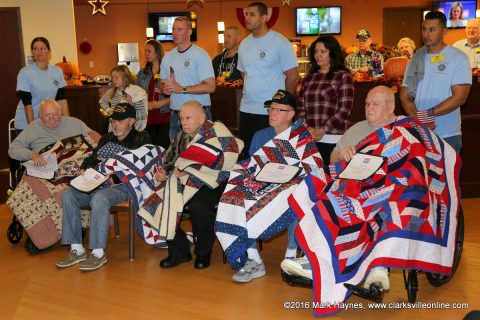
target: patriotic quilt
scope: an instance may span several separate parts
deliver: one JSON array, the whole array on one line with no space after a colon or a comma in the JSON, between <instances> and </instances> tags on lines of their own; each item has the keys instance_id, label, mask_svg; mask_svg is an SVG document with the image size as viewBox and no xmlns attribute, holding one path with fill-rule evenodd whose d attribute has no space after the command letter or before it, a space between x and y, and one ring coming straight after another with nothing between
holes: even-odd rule
<instances>
[{"instance_id":1,"label":"patriotic quilt","mask_svg":"<svg viewBox=\"0 0 480 320\"><path fill-rule=\"evenodd\" d=\"M41 249L46 248L56 243L61 238L63 210L61 198L64 191L69 188L68 182L79 173L81 162L91 154L98 141L99 136L95 131L85 135L78 135L63 139L51 145L47 146L40 152L41 154L55 152L57 157L58 167L53 178L49 180L29 176L25 174L15 189L14 193L7 199L7 204L20 222L37 248ZM89 216L90 212L87 210L82 210L81 219L82 227L87 227L89 223Z\"/></svg>"},{"instance_id":2,"label":"patriotic quilt","mask_svg":"<svg viewBox=\"0 0 480 320\"><path fill-rule=\"evenodd\" d=\"M246 260L246 250L258 239L268 239L287 228L294 220L294 216L289 210L287 199L307 174L312 174L323 182L325 177L321 168L323 163L320 155L305 123L298 121L268 142L252 156L250 160L242 165L238 165L231 173L227 186L220 200L215 227L216 234L224 250L227 259L234 269L242 268ZM301 167L300 174L289 182L283 184L267 183L256 181L254 176L269 162L284 164Z\"/></svg>"},{"instance_id":3,"label":"patriotic quilt","mask_svg":"<svg viewBox=\"0 0 480 320\"><path fill-rule=\"evenodd\" d=\"M105 174L116 174L122 183L126 183L134 210L137 213L148 197L158 189L161 188L161 184L157 183L154 177L154 172L156 167L162 165L163 148L155 145L148 144L139 148L130 150L123 148L124 151L117 154L110 154L108 159L102 162L99 166L99 171ZM158 237L158 231L154 228L137 214L135 216L135 224L138 235L147 243L156 247L163 248L167 244ZM108 147L114 152L120 150Z\"/></svg>"},{"instance_id":4,"label":"patriotic quilt","mask_svg":"<svg viewBox=\"0 0 480 320\"><path fill-rule=\"evenodd\" d=\"M344 302L351 294L342 284L347 283L356 285L363 281L371 268L378 266L419 270L447 275L452 272L459 207L459 181L460 159L451 147L421 123L410 118L404 118L375 131L364 139L355 149L360 152L386 157L385 163L373 176L363 181L346 180L337 178L337 174L348 164L344 161L331 165L324 181L310 174L294 192L289 199L289 204L300 221L296 231L297 240L311 263L313 274L313 297L315 302L330 304L330 307L314 309L315 315L321 316L340 311L338 307L331 304Z\"/></svg>"},{"instance_id":5,"label":"patriotic quilt","mask_svg":"<svg viewBox=\"0 0 480 320\"><path fill-rule=\"evenodd\" d=\"M202 186L207 186L212 189L219 187L220 183L227 181L230 169L234 166L243 147L243 142L233 136L231 132L220 122L213 122L207 121L188 145L186 149L179 155L175 163L175 167L187 174L177 178L172 172L166 181L162 182L159 187L144 202L138 213L144 220L158 232L158 238L162 240L170 240L174 237L177 224L181 216L184 206Z\"/></svg>"}]
</instances>

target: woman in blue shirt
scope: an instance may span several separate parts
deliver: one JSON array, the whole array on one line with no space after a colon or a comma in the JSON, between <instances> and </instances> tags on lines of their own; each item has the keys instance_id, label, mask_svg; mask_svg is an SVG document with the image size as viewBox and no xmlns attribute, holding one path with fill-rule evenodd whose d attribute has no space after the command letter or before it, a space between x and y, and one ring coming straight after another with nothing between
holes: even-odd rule
<instances>
[{"instance_id":1,"label":"woman in blue shirt","mask_svg":"<svg viewBox=\"0 0 480 320\"><path fill-rule=\"evenodd\" d=\"M18 133L27 127L29 123L38 118L39 104L46 99L53 99L57 100L61 107L62 115L67 116L69 115L68 105L65 96L65 92L66 82L61 69L49 63L51 54L49 41L43 37L35 37L31 43L31 50L34 63L27 66L21 69L17 77L17 93L21 100L18 102L15 118L15 127Z\"/></svg>"}]
</instances>

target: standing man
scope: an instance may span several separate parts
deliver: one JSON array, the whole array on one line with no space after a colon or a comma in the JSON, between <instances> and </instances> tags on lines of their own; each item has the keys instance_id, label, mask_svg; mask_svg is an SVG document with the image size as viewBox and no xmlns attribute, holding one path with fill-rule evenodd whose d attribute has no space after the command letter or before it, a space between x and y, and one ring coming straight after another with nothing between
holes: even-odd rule
<instances>
[{"instance_id":1,"label":"standing man","mask_svg":"<svg viewBox=\"0 0 480 320\"><path fill-rule=\"evenodd\" d=\"M466 54L469 60L471 68L480 67L480 19L472 19L468 20L466 28L465 27L466 38L458 41L452 45L457 48Z\"/></svg>"},{"instance_id":2,"label":"standing man","mask_svg":"<svg viewBox=\"0 0 480 320\"><path fill-rule=\"evenodd\" d=\"M246 28L252 33L241 42L239 49L239 59L238 68L242 74L244 81L243 97L240 104L239 136L245 143L244 150L248 151L254 132L269 126L269 119L263 102L269 100L278 89L284 89L296 96L296 87L299 80L298 63L290 42L280 34L267 28L268 11L266 5L260 1L249 4L245 12Z\"/></svg>"},{"instance_id":3,"label":"standing man","mask_svg":"<svg viewBox=\"0 0 480 320\"><path fill-rule=\"evenodd\" d=\"M224 37L225 39L225 50L220 54L215 57L212 61L213 66L216 78L221 77L223 78L223 81L228 81L241 79L241 75L239 70L237 69L238 61L238 51L241 39L241 34L240 29L236 26L230 26L225 29Z\"/></svg>"},{"instance_id":4,"label":"standing man","mask_svg":"<svg viewBox=\"0 0 480 320\"><path fill-rule=\"evenodd\" d=\"M215 92L215 77L210 58L206 51L196 45L191 43L190 38L192 31L192 24L189 18L182 16L176 18L173 24L173 42L178 46L166 54L161 64L160 73L164 87L163 92L170 96L170 107L172 111L171 116L169 137L172 140L180 130L179 113L180 107L186 102L192 100L198 101L204 108L208 119L211 119L210 100L210 93Z\"/></svg>"},{"instance_id":5,"label":"standing man","mask_svg":"<svg viewBox=\"0 0 480 320\"><path fill-rule=\"evenodd\" d=\"M447 31L446 26L446 17L442 12L432 11L427 13L422 24L422 34L424 46L416 52L411 61L408 63L400 94L400 98L403 108L408 115L416 118L426 124L455 149L458 154L462 146L461 133L461 120L460 107L467 99L470 90L472 79L470 65L465 54L444 42L444 38Z\"/></svg>"},{"instance_id":6,"label":"standing man","mask_svg":"<svg viewBox=\"0 0 480 320\"><path fill-rule=\"evenodd\" d=\"M384 61L383 56L379 53L371 49L371 45L372 41L370 32L366 29L362 29L357 32L356 37L356 42L359 50L351 54L346 57L345 62L346 66L350 69L352 73L365 72L372 70L377 73L381 73L383 69L383 65Z\"/></svg>"}]
</instances>

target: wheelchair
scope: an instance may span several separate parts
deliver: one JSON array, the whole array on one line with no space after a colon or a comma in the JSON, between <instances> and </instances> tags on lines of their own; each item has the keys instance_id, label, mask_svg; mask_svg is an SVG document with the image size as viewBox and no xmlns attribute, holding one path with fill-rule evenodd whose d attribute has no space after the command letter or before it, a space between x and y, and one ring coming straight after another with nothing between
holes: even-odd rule
<instances>
[{"instance_id":1,"label":"wheelchair","mask_svg":"<svg viewBox=\"0 0 480 320\"><path fill-rule=\"evenodd\" d=\"M20 162L17 160L12 159L8 156L8 163L10 172L9 175L9 187L7 191L8 197L12 194L14 190L20 180L23 173ZM22 238L24 230L23 226L20 223L14 214L11 223L7 229L7 238L9 242L13 244L17 244ZM15 136L14 119L11 119L8 124L8 135L9 147Z\"/></svg>"},{"instance_id":2,"label":"wheelchair","mask_svg":"<svg viewBox=\"0 0 480 320\"><path fill-rule=\"evenodd\" d=\"M425 274L428 282L435 287L439 287L450 281L454 276L459 266L463 249L464 237L464 216L462 207L460 206L459 211L457 229L457 238L455 243L454 256L451 275L444 275L426 272ZM370 285L370 288L364 288L358 285L354 285L345 283L345 287L350 290L353 294L379 303L382 302L384 293L381 287L374 283ZM407 293L408 302L414 304L416 301L418 289L419 291L418 278L419 270L412 269L410 270L403 270L404 283ZM293 286L313 287L313 283L312 280L301 276L288 274L281 270L281 274L284 281Z\"/></svg>"}]
</instances>

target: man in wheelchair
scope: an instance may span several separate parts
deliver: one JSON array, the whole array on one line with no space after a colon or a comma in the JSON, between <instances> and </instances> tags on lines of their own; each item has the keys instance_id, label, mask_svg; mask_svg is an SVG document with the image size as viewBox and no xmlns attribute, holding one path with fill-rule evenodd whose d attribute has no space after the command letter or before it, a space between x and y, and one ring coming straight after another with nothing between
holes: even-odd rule
<instances>
[{"instance_id":1,"label":"man in wheelchair","mask_svg":"<svg viewBox=\"0 0 480 320\"><path fill-rule=\"evenodd\" d=\"M283 261L281 267L287 281L294 282L300 278L310 280L314 288L314 300L323 303L342 302L353 293L364 293L377 296L390 287L387 268L414 269L432 273L448 275L452 273L456 247L457 225L460 225L458 176L460 165L458 156L453 149L430 130L415 119L394 116L394 96L389 88L381 86L374 88L368 93L365 106L366 120L358 123L350 128L338 143L331 157L332 163L325 172L327 184L309 175L289 199L290 206L300 221L296 232L297 240L306 256L299 259ZM385 159L378 169L368 177L361 180L354 180L342 177L341 173L357 153L381 157ZM315 314L322 315L339 312L339 304L315 309ZM358 286L362 281L365 291Z\"/></svg>"}]
</instances>

